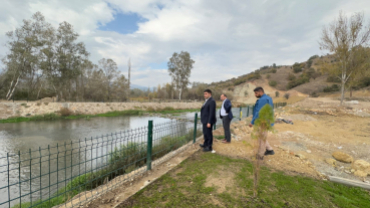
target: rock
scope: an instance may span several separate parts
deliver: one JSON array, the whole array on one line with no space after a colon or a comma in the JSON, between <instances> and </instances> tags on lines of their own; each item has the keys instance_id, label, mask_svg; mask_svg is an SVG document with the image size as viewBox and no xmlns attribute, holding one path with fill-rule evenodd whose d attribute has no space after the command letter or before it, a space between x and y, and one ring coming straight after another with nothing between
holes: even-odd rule
<instances>
[{"instance_id":1,"label":"rock","mask_svg":"<svg viewBox=\"0 0 370 208\"><path fill-rule=\"evenodd\" d=\"M325 162L328 164L333 166L334 168L336 165L336 160L329 158L324 160L326 161Z\"/></svg>"},{"instance_id":2,"label":"rock","mask_svg":"<svg viewBox=\"0 0 370 208\"><path fill-rule=\"evenodd\" d=\"M363 160L356 160L352 165L352 167L353 169L362 171L369 175L370 175L370 163L367 162Z\"/></svg>"},{"instance_id":3,"label":"rock","mask_svg":"<svg viewBox=\"0 0 370 208\"><path fill-rule=\"evenodd\" d=\"M352 163L353 161L353 157L345 153L337 151L338 152L334 152L332 155L336 160L341 162L348 163Z\"/></svg>"},{"instance_id":4,"label":"rock","mask_svg":"<svg viewBox=\"0 0 370 208\"><path fill-rule=\"evenodd\" d=\"M311 153L311 150L308 150L305 152L310 153Z\"/></svg>"},{"instance_id":5,"label":"rock","mask_svg":"<svg viewBox=\"0 0 370 208\"><path fill-rule=\"evenodd\" d=\"M303 155L301 154L300 154L296 154L295 156L303 160L307 158Z\"/></svg>"},{"instance_id":6,"label":"rock","mask_svg":"<svg viewBox=\"0 0 370 208\"><path fill-rule=\"evenodd\" d=\"M354 173L355 171L355 169L351 169L351 171L349 172Z\"/></svg>"},{"instance_id":7,"label":"rock","mask_svg":"<svg viewBox=\"0 0 370 208\"><path fill-rule=\"evenodd\" d=\"M360 170L357 170L354 174L355 176L363 178L367 177L367 173L364 172Z\"/></svg>"}]
</instances>

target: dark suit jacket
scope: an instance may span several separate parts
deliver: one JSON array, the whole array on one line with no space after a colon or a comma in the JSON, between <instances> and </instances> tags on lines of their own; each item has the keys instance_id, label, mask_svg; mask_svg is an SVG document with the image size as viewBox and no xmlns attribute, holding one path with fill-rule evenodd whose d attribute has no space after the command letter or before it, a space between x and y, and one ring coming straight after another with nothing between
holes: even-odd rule
<instances>
[{"instance_id":1,"label":"dark suit jacket","mask_svg":"<svg viewBox=\"0 0 370 208\"><path fill-rule=\"evenodd\" d=\"M228 112L228 116L230 120L231 119L232 121L233 117L232 110L232 105L230 100L228 99L227 99L224 104L224 107L227 114ZM220 113L221 114L221 111L220 109ZM220 117L222 116L220 115Z\"/></svg>"},{"instance_id":2,"label":"dark suit jacket","mask_svg":"<svg viewBox=\"0 0 370 208\"><path fill-rule=\"evenodd\" d=\"M210 123L211 124L215 124L216 122L216 103L215 101L211 96L203 106L202 105L201 112L201 120L202 124L206 124Z\"/></svg>"}]
</instances>

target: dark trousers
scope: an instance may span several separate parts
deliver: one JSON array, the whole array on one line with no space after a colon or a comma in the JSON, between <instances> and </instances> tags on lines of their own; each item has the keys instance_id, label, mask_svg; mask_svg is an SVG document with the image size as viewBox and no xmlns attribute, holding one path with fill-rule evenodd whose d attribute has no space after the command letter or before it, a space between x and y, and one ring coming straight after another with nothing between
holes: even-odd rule
<instances>
[{"instance_id":1,"label":"dark trousers","mask_svg":"<svg viewBox=\"0 0 370 208\"><path fill-rule=\"evenodd\" d=\"M231 141L231 137L230 126L231 120L228 116L224 116L223 118L222 116L222 119L224 131L225 138L227 142L230 142Z\"/></svg>"},{"instance_id":2,"label":"dark trousers","mask_svg":"<svg viewBox=\"0 0 370 208\"><path fill-rule=\"evenodd\" d=\"M213 135L212 130L213 125L211 123L211 128L207 128L207 124L203 124L203 128L204 140L204 147L212 148L213 142Z\"/></svg>"}]
</instances>

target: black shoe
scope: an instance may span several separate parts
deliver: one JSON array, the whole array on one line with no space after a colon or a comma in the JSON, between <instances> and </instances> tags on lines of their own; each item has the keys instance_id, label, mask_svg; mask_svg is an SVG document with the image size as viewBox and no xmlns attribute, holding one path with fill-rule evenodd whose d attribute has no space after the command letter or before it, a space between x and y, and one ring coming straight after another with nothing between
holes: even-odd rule
<instances>
[{"instance_id":1,"label":"black shoe","mask_svg":"<svg viewBox=\"0 0 370 208\"><path fill-rule=\"evenodd\" d=\"M203 144L198 145L202 148L206 147L203 145L205 144Z\"/></svg>"},{"instance_id":2,"label":"black shoe","mask_svg":"<svg viewBox=\"0 0 370 208\"><path fill-rule=\"evenodd\" d=\"M275 154L274 150L266 150L265 154L263 154L267 156L268 155L274 155Z\"/></svg>"},{"instance_id":3,"label":"black shoe","mask_svg":"<svg viewBox=\"0 0 370 208\"><path fill-rule=\"evenodd\" d=\"M212 150L212 148L207 147L203 149L203 152L211 152Z\"/></svg>"}]
</instances>

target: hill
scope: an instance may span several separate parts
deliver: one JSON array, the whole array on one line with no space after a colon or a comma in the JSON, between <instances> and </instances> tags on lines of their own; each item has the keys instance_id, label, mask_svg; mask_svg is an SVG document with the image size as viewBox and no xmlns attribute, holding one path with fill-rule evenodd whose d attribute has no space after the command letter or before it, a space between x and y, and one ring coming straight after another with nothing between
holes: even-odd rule
<instances>
[{"instance_id":1,"label":"hill","mask_svg":"<svg viewBox=\"0 0 370 208\"><path fill-rule=\"evenodd\" d=\"M232 96L233 99L238 102L246 102L250 103L255 101L253 90L255 87L260 86L264 88L267 94L275 98L287 96L294 97L294 96L303 97L312 96L310 97L328 96L339 92L340 80L337 78L324 73L322 71L324 64L333 63L336 61L332 55L320 56L314 55L304 62L294 64L290 66L277 66L274 64L271 66L264 66L250 73L242 75L238 77L223 81L211 83L208 86L217 92L221 91ZM366 87L370 86L370 78L367 78L361 85L361 87ZM358 87L353 89L360 89Z\"/></svg>"}]
</instances>

